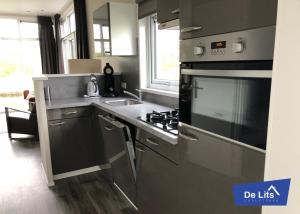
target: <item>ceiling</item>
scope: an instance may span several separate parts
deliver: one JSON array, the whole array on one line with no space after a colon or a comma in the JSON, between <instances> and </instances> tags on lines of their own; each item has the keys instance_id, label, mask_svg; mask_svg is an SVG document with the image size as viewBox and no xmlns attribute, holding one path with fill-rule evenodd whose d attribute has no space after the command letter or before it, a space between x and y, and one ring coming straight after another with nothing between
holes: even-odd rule
<instances>
[{"instance_id":1,"label":"ceiling","mask_svg":"<svg viewBox=\"0 0 300 214\"><path fill-rule=\"evenodd\" d=\"M60 13L69 3L70 5L71 0L0 0L0 15L12 15L27 16L48 15L53 15L57 13Z\"/></svg>"}]
</instances>

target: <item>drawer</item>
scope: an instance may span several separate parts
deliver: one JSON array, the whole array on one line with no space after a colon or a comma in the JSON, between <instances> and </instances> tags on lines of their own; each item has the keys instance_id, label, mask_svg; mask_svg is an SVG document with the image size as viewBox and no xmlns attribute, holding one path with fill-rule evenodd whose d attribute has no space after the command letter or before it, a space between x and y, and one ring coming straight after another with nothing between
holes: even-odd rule
<instances>
[{"instance_id":1,"label":"drawer","mask_svg":"<svg viewBox=\"0 0 300 214\"><path fill-rule=\"evenodd\" d=\"M94 108L95 116L98 117L98 115L106 116L110 114L109 113L99 108L95 107Z\"/></svg>"},{"instance_id":2,"label":"drawer","mask_svg":"<svg viewBox=\"0 0 300 214\"><path fill-rule=\"evenodd\" d=\"M152 149L153 150L171 160L176 163L179 161L177 161L178 159L177 146L165 141L158 137L148 132L141 129L138 129L136 135L136 140Z\"/></svg>"},{"instance_id":3,"label":"drawer","mask_svg":"<svg viewBox=\"0 0 300 214\"><path fill-rule=\"evenodd\" d=\"M90 116L91 112L90 107L73 107L75 108L71 108L55 109L47 110L47 117L49 121L54 120L65 119L70 118L74 118L85 117Z\"/></svg>"}]
</instances>

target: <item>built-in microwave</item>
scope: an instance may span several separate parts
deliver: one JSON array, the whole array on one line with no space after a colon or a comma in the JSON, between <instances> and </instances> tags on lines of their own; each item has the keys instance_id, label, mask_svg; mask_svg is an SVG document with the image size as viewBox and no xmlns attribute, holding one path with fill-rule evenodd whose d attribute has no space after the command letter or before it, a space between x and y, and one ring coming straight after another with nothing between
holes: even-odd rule
<instances>
[{"instance_id":1,"label":"built-in microwave","mask_svg":"<svg viewBox=\"0 0 300 214\"><path fill-rule=\"evenodd\" d=\"M266 148L270 96L272 71L275 28L273 26L264 28L220 35L211 36L189 40L185 40L181 42L181 69L179 103L179 122L195 127L213 134L227 138L236 141L245 145L262 149Z\"/></svg>"}]
</instances>

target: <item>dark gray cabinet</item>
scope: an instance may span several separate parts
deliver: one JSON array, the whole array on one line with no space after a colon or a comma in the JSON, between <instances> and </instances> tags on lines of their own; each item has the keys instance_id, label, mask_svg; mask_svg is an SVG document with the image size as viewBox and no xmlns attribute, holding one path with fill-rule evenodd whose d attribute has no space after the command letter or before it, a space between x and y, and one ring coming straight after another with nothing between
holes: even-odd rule
<instances>
[{"instance_id":1,"label":"dark gray cabinet","mask_svg":"<svg viewBox=\"0 0 300 214\"><path fill-rule=\"evenodd\" d=\"M186 39L204 36L237 31L268 26L276 24L277 4L277 0L224 0L220 1L212 0L180 0L180 13L179 15L180 21L181 39Z\"/></svg>"},{"instance_id":2,"label":"dark gray cabinet","mask_svg":"<svg viewBox=\"0 0 300 214\"><path fill-rule=\"evenodd\" d=\"M178 19L179 13L179 0L158 0L157 3L157 19L159 23L163 23L176 19Z\"/></svg>"},{"instance_id":3,"label":"dark gray cabinet","mask_svg":"<svg viewBox=\"0 0 300 214\"><path fill-rule=\"evenodd\" d=\"M172 213L173 214L179 213L177 211L177 164L169 159L163 155L149 148L146 144L152 144L154 146L161 142L156 138L155 140L153 139L147 142L144 141L143 143L137 142L136 147L137 169L137 202L139 213L144 214L151 214L155 213L166 214Z\"/></svg>"},{"instance_id":4,"label":"dark gray cabinet","mask_svg":"<svg viewBox=\"0 0 300 214\"><path fill-rule=\"evenodd\" d=\"M95 159L93 143L92 128L92 123L90 117L82 117L78 118L69 118L57 120L48 121L51 156L53 174L58 174L90 167L95 165Z\"/></svg>"}]
</instances>

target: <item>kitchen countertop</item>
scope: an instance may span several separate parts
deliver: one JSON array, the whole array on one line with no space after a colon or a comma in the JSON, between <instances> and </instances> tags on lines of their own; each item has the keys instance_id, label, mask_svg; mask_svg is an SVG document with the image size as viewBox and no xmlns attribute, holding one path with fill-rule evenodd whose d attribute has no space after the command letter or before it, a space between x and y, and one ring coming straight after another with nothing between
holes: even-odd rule
<instances>
[{"instance_id":1,"label":"kitchen countertop","mask_svg":"<svg viewBox=\"0 0 300 214\"><path fill-rule=\"evenodd\" d=\"M62 78L67 77L65 78L72 77L89 76L92 74L97 75L95 76L100 76L105 74L103 73L80 73L78 74L44 74L33 76L32 79L34 81L41 81L48 80L50 78ZM115 72L114 75L120 75L120 73L119 72Z\"/></svg>"},{"instance_id":2,"label":"kitchen countertop","mask_svg":"<svg viewBox=\"0 0 300 214\"><path fill-rule=\"evenodd\" d=\"M144 122L139 120L138 117L144 116L148 113L152 112L153 110L159 112L164 111L168 111L172 110L171 108L144 101L143 100L143 104L139 104L127 106L112 106L105 103L103 101L126 99L132 99L130 98L124 97L108 98L100 97L98 98L77 98L61 99L46 101L46 109L70 108L71 107L94 106L103 110L119 118L127 121L132 124L149 132L174 145L178 144L177 143L177 136L167 133Z\"/></svg>"}]
</instances>

